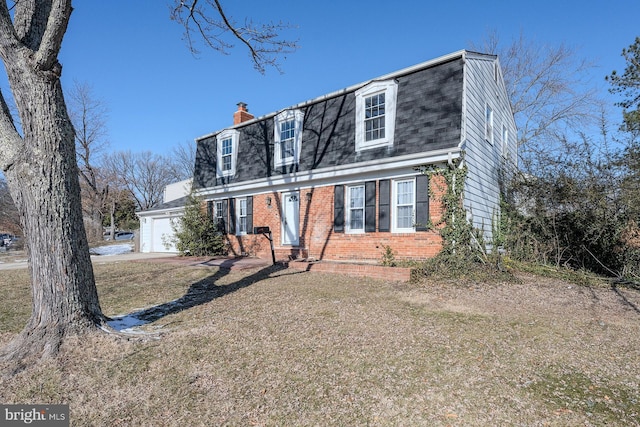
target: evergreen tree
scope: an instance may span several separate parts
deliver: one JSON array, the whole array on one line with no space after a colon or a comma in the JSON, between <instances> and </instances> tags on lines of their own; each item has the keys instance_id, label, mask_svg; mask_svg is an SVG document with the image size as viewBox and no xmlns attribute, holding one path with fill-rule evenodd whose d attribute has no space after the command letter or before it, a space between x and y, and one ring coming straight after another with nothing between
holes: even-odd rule
<instances>
[{"instance_id":1,"label":"evergreen tree","mask_svg":"<svg viewBox=\"0 0 640 427\"><path fill-rule=\"evenodd\" d=\"M223 234L219 232L216 222L206 211L202 209L201 201L191 192L185 207L184 215L180 218L172 225L175 235L173 242L178 250L182 255L195 256L201 256L220 255L225 253L225 244Z\"/></svg>"},{"instance_id":2,"label":"evergreen tree","mask_svg":"<svg viewBox=\"0 0 640 427\"><path fill-rule=\"evenodd\" d=\"M640 37L636 37L635 42L628 47L622 50L622 55L626 61L627 65L623 74L619 74L614 70L606 79L613 85L609 92L617 94L621 94L625 99L617 104L619 106L623 108L623 119L627 130L635 132L640 132Z\"/></svg>"}]
</instances>

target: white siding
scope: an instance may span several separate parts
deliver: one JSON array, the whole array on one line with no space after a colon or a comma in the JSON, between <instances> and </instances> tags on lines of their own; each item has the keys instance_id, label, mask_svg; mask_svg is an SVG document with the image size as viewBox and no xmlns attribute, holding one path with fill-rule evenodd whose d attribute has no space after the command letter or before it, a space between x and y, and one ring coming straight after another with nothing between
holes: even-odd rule
<instances>
[{"instance_id":1,"label":"white siding","mask_svg":"<svg viewBox=\"0 0 640 427\"><path fill-rule=\"evenodd\" d=\"M164 203L166 203L178 199L187 195L190 193L193 179L189 179L174 183L169 184L165 187L164 194Z\"/></svg>"},{"instance_id":2,"label":"white siding","mask_svg":"<svg viewBox=\"0 0 640 427\"><path fill-rule=\"evenodd\" d=\"M498 218L500 195L500 173L504 162L517 159L516 127L500 72L496 83L494 76L495 59L488 57L479 57L469 53L466 60L465 79L464 128L462 146L468 171L465 192L465 205L476 228L483 231L486 242L490 244L492 236L492 222ZM485 118L487 104L493 109L493 144L485 139ZM503 125L507 127L509 140L506 154L502 155L502 131Z\"/></svg>"}]
</instances>

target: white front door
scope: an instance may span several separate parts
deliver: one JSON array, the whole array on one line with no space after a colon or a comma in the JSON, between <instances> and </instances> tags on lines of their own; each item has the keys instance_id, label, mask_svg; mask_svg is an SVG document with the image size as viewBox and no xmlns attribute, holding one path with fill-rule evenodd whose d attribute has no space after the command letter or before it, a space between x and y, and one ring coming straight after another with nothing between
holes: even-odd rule
<instances>
[{"instance_id":1,"label":"white front door","mask_svg":"<svg viewBox=\"0 0 640 427\"><path fill-rule=\"evenodd\" d=\"M299 245L299 192L291 192L289 193L283 193L282 198L283 198L282 225L282 245Z\"/></svg>"}]
</instances>

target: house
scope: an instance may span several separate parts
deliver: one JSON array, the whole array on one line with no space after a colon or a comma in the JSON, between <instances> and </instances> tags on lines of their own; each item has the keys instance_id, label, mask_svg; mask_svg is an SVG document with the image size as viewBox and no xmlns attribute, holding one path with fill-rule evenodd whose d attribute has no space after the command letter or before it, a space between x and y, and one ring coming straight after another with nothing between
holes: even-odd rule
<instances>
[{"instance_id":1,"label":"house","mask_svg":"<svg viewBox=\"0 0 640 427\"><path fill-rule=\"evenodd\" d=\"M420 174L416 168L426 165L449 167L462 157L468 169L464 203L471 221L491 242L492 224L499 214L500 176L504 164L514 164L517 157L516 128L497 56L462 50L301 103L261 117L252 116L244 103L238 104L233 126L198 138L193 186L228 239L232 254L271 257L267 226L278 259L305 258L342 261L380 261L385 248L393 249L396 259L424 259L437 255L443 243L438 232L429 227L443 214L439 196L443 191L443 179Z\"/></svg>"}]
</instances>

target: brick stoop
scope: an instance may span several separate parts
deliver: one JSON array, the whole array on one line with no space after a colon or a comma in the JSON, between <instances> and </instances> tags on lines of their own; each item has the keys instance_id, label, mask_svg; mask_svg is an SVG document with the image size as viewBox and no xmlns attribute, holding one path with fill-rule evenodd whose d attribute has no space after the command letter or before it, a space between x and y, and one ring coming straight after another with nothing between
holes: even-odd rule
<instances>
[{"instance_id":1,"label":"brick stoop","mask_svg":"<svg viewBox=\"0 0 640 427\"><path fill-rule=\"evenodd\" d=\"M354 277L368 277L376 279L380 279L394 281L402 281L407 282L411 280L411 268L391 267L387 267L378 265L364 264L357 264L341 262L321 261L316 262L296 261L292 261L287 263L288 268L298 270L342 274Z\"/></svg>"}]
</instances>

